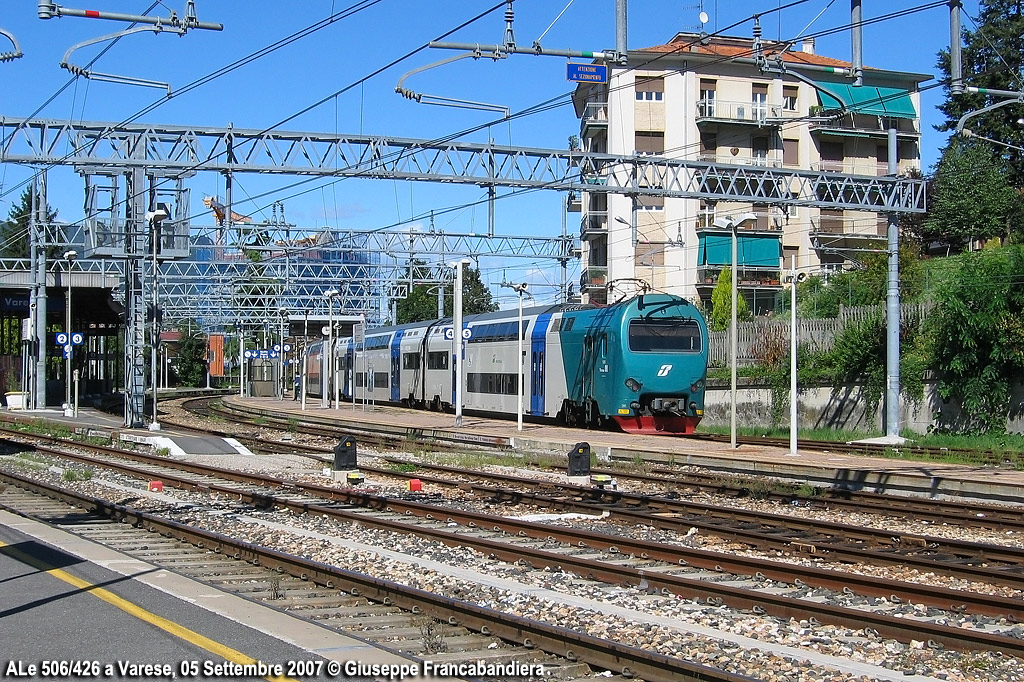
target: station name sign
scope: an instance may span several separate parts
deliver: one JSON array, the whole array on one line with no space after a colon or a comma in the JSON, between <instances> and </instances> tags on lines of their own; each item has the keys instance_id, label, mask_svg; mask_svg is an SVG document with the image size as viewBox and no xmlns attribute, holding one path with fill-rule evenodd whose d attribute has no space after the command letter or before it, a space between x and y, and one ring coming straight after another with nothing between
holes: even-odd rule
<instances>
[{"instance_id":1,"label":"station name sign","mask_svg":"<svg viewBox=\"0 0 1024 682\"><path fill-rule=\"evenodd\" d=\"M575 63L569 62L567 65L567 80L578 82L591 82L602 83L607 82L607 65L595 64Z\"/></svg>"}]
</instances>

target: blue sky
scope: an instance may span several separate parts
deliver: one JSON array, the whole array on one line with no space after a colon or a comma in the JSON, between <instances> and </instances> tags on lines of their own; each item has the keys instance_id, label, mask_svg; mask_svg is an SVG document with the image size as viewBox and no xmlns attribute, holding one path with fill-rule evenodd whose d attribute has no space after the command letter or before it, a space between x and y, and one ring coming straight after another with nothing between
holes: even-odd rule
<instances>
[{"instance_id":1,"label":"blue sky","mask_svg":"<svg viewBox=\"0 0 1024 682\"><path fill-rule=\"evenodd\" d=\"M165 101L141 122L263 129L278 124L314 103L352 85L388 63L500 3L463 0L427 1L380 0L357 12L188 93ZM162 90L80 79L36 113L71 77L57 65L73 44L127 28L124 23L70 17L38 20L36 2L17 0L0 6L0 27L14 34L26 56L0 65L0 116L117 122L164 98ZM454 55L451 51L425 50L281 126L285 130L354 133L430 139L493 122L464 140L562 149L579 127L569 104L511 122L500 122L499 114L419 104L398 96L393 88L405 72ZM183 37L143 33L123 38L92 67L97 71L169 82L175 90L357 3L319 0L291 3L260 0L196 0L199 20L224 23L223 32L193 30ZM309 229L325 225L348 229L372 229L399 223L427 225L429 211L436 210L435 227L454 232L486 232L486 206L441 212L482 198L479 188L376 181L311 182L286 190L297 178L241 175L235 185L236 210L260 219L268 217L272 200L283 200L288 220ZM711 17L706 29L713 32L759 12L766 39L788 38L848 24L851 5L845 0L812 0L777 13L778 1L630 0L629 47L636 48L665 43L679 30L698 31L701 7ZM503 105L515 112L570 92L563 58L517 55L501 61L467 59L408 77L406 86L423 93ZM516 43L527 46L542 35L547 48L597 50L614 48L614 1L608 0L516 0ZM949 46L948 10L942 6L864 28L865 65L935 75L936 52ZM561 232L564 196L550 191L497 202L496 233L550 237ZM541 303L554 293L540 285L557 282L554 267L539 262L484 262L482 266L486 281L532 281ZM75 221L82 216L83 188L80 178L66 169L51 171L49 202L63 220ZM942 99L938 87L923 95L923 164L932 166L946 138L931 127L942 119L934 108ZM502 42L505 26L503 5L446 40L490 44ZM0 167L0 216L6 216L22 191L14 188L28 173L23 167ZM150 7L150 0L89 0L89 4L57 3L68 7L140 14ZM190 184L197 214L203 194L223 194L223 180L215 173L202 173ZM849 60L849 32L817 39L817 53ZM918 6L924 2L864 0L864 19ZM184 13L184 0L167 0L149 14ZM103 48L101 44L76 51L71 61L83 65ZM731 35L751 36L751 21L726 31ZM505 306L515 305L510 290L495 290ZM577 231L578 214L569 214L568 231ZM979 4L968 0L964 12L976 16ZM0 52L11 49L0 36Z\"/></svg>"}]
</instances>

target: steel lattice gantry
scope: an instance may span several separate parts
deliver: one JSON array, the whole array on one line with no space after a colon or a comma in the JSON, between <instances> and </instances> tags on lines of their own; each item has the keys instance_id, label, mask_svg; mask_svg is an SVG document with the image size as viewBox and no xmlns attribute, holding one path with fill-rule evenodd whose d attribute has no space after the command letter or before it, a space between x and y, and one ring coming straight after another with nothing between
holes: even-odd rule
<instances>
[{"instance_id":1,"label":"steel lattice gantry","mask_svg":"<svg viewBox=\"0 0 1024 682\"><path fill-rule=\"evenodd\" d=\"M245 172L446 182L493 186L649 195L867 211L919 213L925 210L925 182L920 179L845 175L838 173L724 165L647 156L638 157L465 143L367 136L183 126L140 125L0 118L0 162L158 169L163 174L185 171Z\"/></svg>"},{"instance_id":2,"label":"steel lattice gantry","mask_svg":"<svg viewBox=\"0 0 1024 682\"><path fill-rule=\"evenodd\" d=\"M62 165L75 166L81 174L125 178L123 244L127 339L126 358L127 393L126 420L131 427L140 418L142 397L143 261L148 226L143 217L155 200L159 178L180 180L199 171L234 173L272 173L309 176L370 178L571 191L644 195L894 213L917 213L925 210L925 181L896 177L850 176L836 173L725 165L646 156L624 156L443 141L227 128L122 124L1 118L0 123L0 162L41 166ZM182 308L202 300L246 307L253 297L232 289L230 267L213 276L193 262L161 266L161 284ZM523 251L529 243L502 236L497 246L481 236L423 234L416 238L436 243L399 247L396 241L410 240L407 234L389 235L381 251L394 254ZM309 272L307 277L293 277L285 248L283 275L260 270L259 280L276 282L282 296L291 285L299 298L310 297L309 281L326 275L337 281L338 271ZM381 291L373 281L351 294L397 295L398 290ZM559 260L572 257L568 238L553 241ZM191 237L185 201L185 217L180 224ZM461 240L465 250L450 242Z\"/></svg>"}]
</instances>

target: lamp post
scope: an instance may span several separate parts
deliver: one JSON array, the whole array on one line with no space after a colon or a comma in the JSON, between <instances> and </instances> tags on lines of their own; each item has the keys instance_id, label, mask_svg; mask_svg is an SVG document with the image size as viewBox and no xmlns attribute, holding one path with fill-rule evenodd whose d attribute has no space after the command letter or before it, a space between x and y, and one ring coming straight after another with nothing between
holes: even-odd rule
<instances>
[{"instance_id":1,"label":"lamp post","mask_svg":"<svg viewBox=\"0 0 1024 682\"><path fill-rule=\"evenodd\" d=\"M713 222L714 227L730 229L731 233L731 310L730 333L731 382L730 395L730 443L732 448L738 448L737 433L737 371L738 349L738 313L737 309L738 289L738 245L737 228L741 223L756 220L756 216L752 213L744 213L737 217L715 218Z\"/></svg>"},{"instance_id":2,"label":"lamp post","mask_svg":"<svg viewBox=\"0 0 1024 682\"><path fill-rule=\"evenodd\" d=\"M152 262L152 320L150 348L151 353L152 419L148 429L155 431L160 430L158 419L158 389L159 377L157 365L160 330L158 299L158 251L160 240L160 227L163 220L169 217L170 212L166 204L159 203L155 210L146 212L144 216L150 228L150 235Z\"/></svg>"},{"instance_id":3,"label":"lamp post","mask_svg":"<svg viewBox=\"0 0 1024 682\"><path fill-rule=\"evenodd\" d=\"M73 350L71 325L72 313L71 309L72 289L72 281L71 274L72 262L77 258L78 254L76 250L69 250L64 252L63 257L67 264L67 286L66 317L65 333L67 337L67 343L64 348L66 363L65 381L66 387L66 398L64 408L65 416L77 417L72 398L72 358Z\"/></svg>"},{"instance_id":4,"label":"lamp post","mask_svg":"<svg viewBox=\"0 0 1024 682\"><path fill-rule=\"evenodd\" d=\"M463 297L462 291L463 281L463 266L470 263L469 259L462 259L452 264L455 271L455 280L453 302L453 358L455 373L455 427L462 427L462 419L463 367L462 357Z\"/></svg>"},{"instance_id":5,"label":"lamp post","mask_svg":"<svg viewBox=\"0 0 1024 682\"><path fill-rule=\"evenodd\" d=\"M790 374L790 455L797 455L797 423L798 419L797 370L797 285L806 278L806 274L797 272L795 254L791 259L790 273L787 278L791 286L791 303Z\"/></svg>"},{"instance_id":6,"label":"lamp post","mask_svg":"<svg viewBox=\"0 0 1024 682\"><path fill-rule=\"evenodd\" d=\"M509 284L503 283L502 286L512 288L518 295L518 358L517 375L518 415L517 430L523 431L524 395L523 368L525 357L524 347L523 310L523 295L527 295L528 283L525 282L520 284Z\"/></svg>"},{"instance_id":7,"label":"lamp post","mask_svg":"<svg viewBox=\"0 0 1024 682\"><path fill-rule=\"evenodd\" d=\"M333 330L334 326L333 309L333 300L340 292L335 289L330 289L323 294L327 301L329 311L328 342L325 354L325 380L322 393L321 407L325 408L329 408L331 384L333 377L332 371L333 365Z\"/></svg>"},{"instance_id":8,"label":"lamp post","mask_svg":"<svg viewBox=\"0 0 1024 682\"><path fill-rule=\"evenodd\" d=\"M280 321L280 335L279 364L278 399L284 401L285 387L285 362L284 358L285 354L285 323L288 310L282 305L278 310Z\"/></svg>"}]
</instances>

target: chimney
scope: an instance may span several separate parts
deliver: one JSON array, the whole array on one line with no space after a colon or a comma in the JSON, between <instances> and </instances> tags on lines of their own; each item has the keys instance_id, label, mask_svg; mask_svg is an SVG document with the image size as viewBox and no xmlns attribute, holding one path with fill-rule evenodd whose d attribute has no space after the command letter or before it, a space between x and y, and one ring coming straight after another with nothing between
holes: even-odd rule
<instances>
[{"instance_id":1,"label":"chimney","mask_svg":"<svg viewBox=\"0 0 1024 682\"><path fill-rule=\"evenodd\" d=\"M803 53L810 54L815 54L815 39L812 37L808 37L803 39L801 48Z\"/></svg>"}]
</instances>

